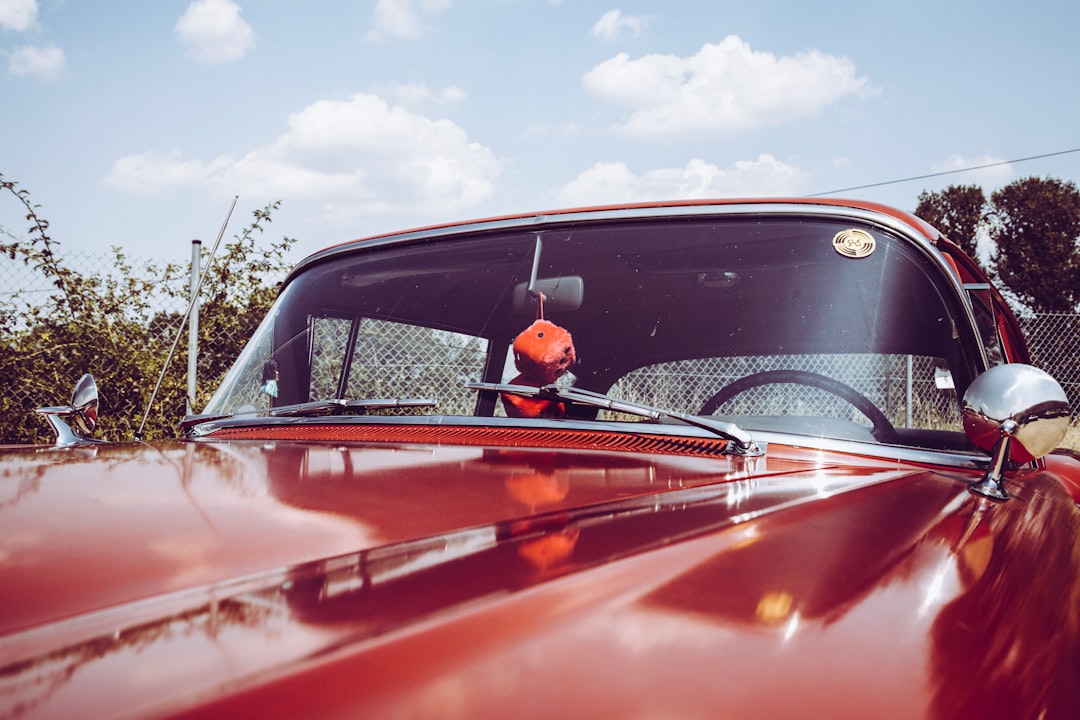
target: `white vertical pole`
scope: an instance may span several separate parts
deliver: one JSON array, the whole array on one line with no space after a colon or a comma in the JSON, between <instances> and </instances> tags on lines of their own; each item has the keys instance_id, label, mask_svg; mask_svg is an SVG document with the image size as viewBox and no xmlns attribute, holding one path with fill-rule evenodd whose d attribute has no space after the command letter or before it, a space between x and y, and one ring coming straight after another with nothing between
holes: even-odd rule
<instances>
[{"instance_id":1,"label":"white vertical pole","mask_svg":"<svg viewBox=\"0 0 1080 720\"><path fill-rule=\"evenodd\" d=\"M906 360L906 428L912 428L912 411L913 389L913 359L911 355L907 355Z\"/></svg>"},{"instance_id":2,"label":"white vertical pole","mask_svg":"<svg viewBox=\"0 0 1080 720\"><path fill-rule=\"evenodd\" d=\"M199 303L197 295L200 281L201 247L201 240L192 240L191 278L190 283L190 295L191 309L189 321L188 356L187 391L186 412L191 415L194 411L197 384L198 334L199 322Z\"/></svg>"}]
</instances>

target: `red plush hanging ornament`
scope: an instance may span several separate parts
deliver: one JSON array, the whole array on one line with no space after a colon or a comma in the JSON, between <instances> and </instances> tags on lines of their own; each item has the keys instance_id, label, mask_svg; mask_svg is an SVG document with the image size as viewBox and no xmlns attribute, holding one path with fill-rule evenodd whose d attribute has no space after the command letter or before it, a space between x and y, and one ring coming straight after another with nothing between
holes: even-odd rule
<instances>
[{"instance_id":1,"label":"red plush hanging ornament","mask_svg":"<svg viewBox=\"0 0 1080 720\"><path fill-rule=\"evenodd\" d=\"M565 329L543 318L543 293L537 293L538 301L537 319L514 339L513 346L515 366L519 373L509 384L539 387L554 383L575 363L576 355L571 334ZM565 404L559 401L520 396L504 392L501 396L506 414L511 417L546 418L565 417Z\"/></svg>"}]
</instances>

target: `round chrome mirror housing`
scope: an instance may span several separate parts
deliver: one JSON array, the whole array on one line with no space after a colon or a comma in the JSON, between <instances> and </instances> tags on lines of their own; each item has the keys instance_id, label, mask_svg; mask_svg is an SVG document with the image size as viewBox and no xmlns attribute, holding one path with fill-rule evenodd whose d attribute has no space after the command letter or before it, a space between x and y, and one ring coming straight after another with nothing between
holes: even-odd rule
<instances>
[{"instance_id":1,"label":"round chrome mirror housing","mask_svg":"<svg viewBox=\"0 0 1080 720\"><path fill-rule=\"evenodd\" d=\"M82 376L75 388L72 395L71 406L74 411L72 419L82 434L89 435L96 427L98 420L99 395L95 380L91 374L87 373Z\"/></svg>"},{"instance_id":2,"label":"round chrome mirror housing","mask_svg":"<svg viewBox=\"0 0 1080 720\"><path fill-rule=\"evenodd\" d=\"M1011 455L1011 460L1023 463L1040 458L1056 448L1066 433L1070 422L1070 410L1067 396L1059 383L1045 371L1025 364L1006 364L991 368L973 381L964 395L962 413L964 429L971 442L980 449L991 452L1002 436L1003 429L1010 420L1016 427L1009 433L1014 440Z\"/></svg>"},{"instance_id":3,"label":"round chrome mirror housing","mask_svg":"<svg viewBox=\"0 0 1080 720\"><path fill-rule=\"evenodd\" d=\"M98 422L99 402L98 390L93 376L87 373L79 380L72 394L70 406L43 407L36 409L36 413L45 416L56 435L55 446L60 447L69 447L101 442L90 437Z\"/></svg>"}]
</instances>

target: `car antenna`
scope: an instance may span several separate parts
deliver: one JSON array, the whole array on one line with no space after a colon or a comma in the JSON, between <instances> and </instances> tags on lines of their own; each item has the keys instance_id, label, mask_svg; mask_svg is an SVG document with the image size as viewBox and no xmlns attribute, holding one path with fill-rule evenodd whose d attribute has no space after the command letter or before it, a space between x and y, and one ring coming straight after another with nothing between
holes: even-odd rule
<instances>
[{"instance_id":1,"label":"car antenna","mask_svg":"<svg viewBox=\"0 0 1080 720\"><path fill-rule=\"evenodd\" d=\"M217 238L207 258L204 270L200 274L195 290L191 295L188 305L169 352L166 358L156 383L143 415L139 428L134 437L135 441L141 441L148 417L161 385L165 374L175 352L182 334L200 294L203 283L207 275L238 200L238 196L234 196L233 200L218 234Z\"/></svg>"}]
</instances>

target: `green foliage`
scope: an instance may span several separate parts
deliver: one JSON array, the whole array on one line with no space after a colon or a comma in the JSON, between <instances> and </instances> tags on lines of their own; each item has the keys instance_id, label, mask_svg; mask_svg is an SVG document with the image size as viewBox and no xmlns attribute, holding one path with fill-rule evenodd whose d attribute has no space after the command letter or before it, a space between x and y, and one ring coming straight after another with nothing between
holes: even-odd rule
<instances>
[{"instance_id":1,"label":"green foliage","mask_svg":"<svg viewBox=\"0 0 1080 720\"><path fill-rule=\"evenodd\" d=\"M253 212L254 219L245 231L224 246L222 254L214 262L203 281L199 326L200 347L214 347L214 352L200 354L198 372L199 384L195 405L199 409L208 401L218 382L233 363L266 314L277 295L278 282L291 267L284 259L296 240L285 237L278 241L272 241L268 247L260 247L257 240L271 220L271 213L281 205L279 200Z\"/></svg>"},{"instance_id":2,"label":"green foliage","mask_svg":"<svg viewBox=\"0 0 1080 720\"><path fill-rule=\"evenodd\" d=\"M107 275L84 274L65 266L48 231L48 225L31 202L27 191L0 175L0 187L24 206L30 226L25 240L4 231L0 252L35 269L55 287L45 299L30 302L18 294L0 304L0 376L6 391L0 395L0 443L52 442L52 433L44 419L32 413L35 407L66 404L78 378L88 371L95 376L101 395L102 416L98 436L112 441L133 439L182 319L178 313L162 314L153 308L168 297L186 303L189 269L177 264L132 266L120 248L112 248L114 267ZM289 268L283 257L295 241L286 238L265 248L255 243L279 202L256 211L251 225L226 246L205 279L200 328L200 346L213 348L200 359L199 377L202 385L210 389L231 364L276 295L276 280ZM142 436L148 439L173 436L185 410L186 378L185 343L166 371Z\"/></svg>"},{"instance_id":3,"label":"green foliage","mask_svg":"<svg viewBox=\"0 0 1080 720\"><path fill-rule=\"evenodd\" d=\"M1072 182L1032 177L1017 181L992 194L993 219L989 232L996 246L993 256L994 267L1002 281L1025 303L1038 312L1071 312L1080 302L1080 253L1077 242L1080 237L1080 192Z\"/></svg>"},{"instance_id":4,"label":"green foliage","mask_svg":"<svg viewBox=\"0 0 1080 720\"><path fill-rule=\"evenodd\" d=\"M996 191L987 201L982 190L976 186L952 186L941 192L921 192L915 214L941 230L974 258L976 236L985 230L993 245L988 273L996 278L1008 293L1035 312L1074 312L1080 300L1080 193L1073 182L1032 177L1016 181Z\"/></svg>"},{"instance_id":5,"label":"green foliage","mask_svg":"<svg viewBox=\"0 0 1080 720\"><path fill-rule=\"evenodd\" d=\"M959 246L972 258L977 258L977 234L985 218L986 198L981 188L975 185L961 186L953 185L940 192L923 191L919 196L915 214L938 229Z\"/></svg>"}]
</instances>

